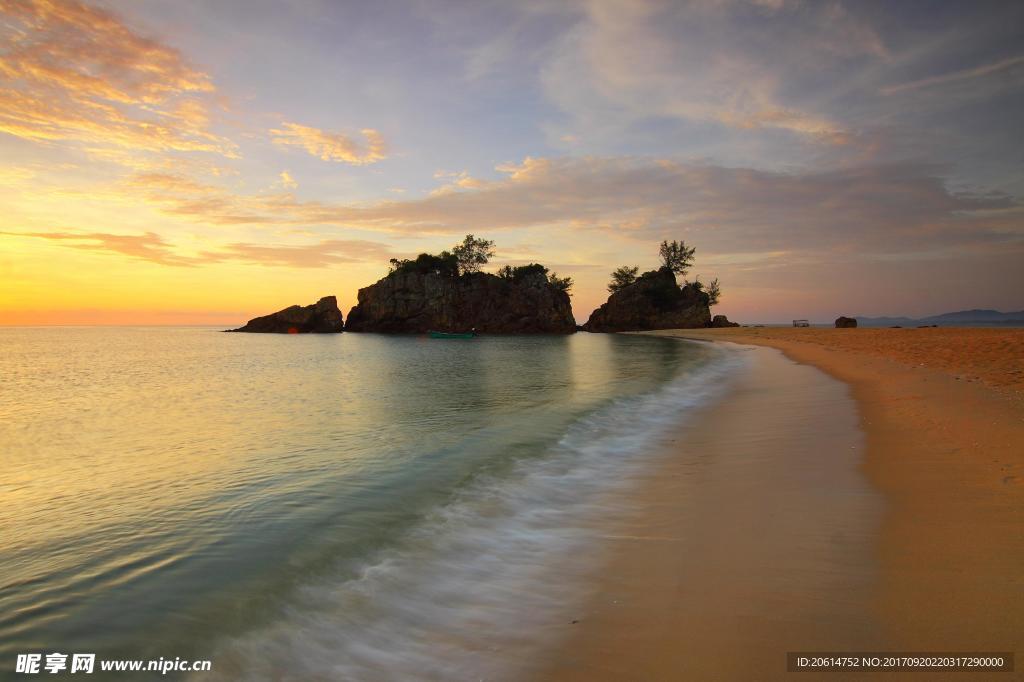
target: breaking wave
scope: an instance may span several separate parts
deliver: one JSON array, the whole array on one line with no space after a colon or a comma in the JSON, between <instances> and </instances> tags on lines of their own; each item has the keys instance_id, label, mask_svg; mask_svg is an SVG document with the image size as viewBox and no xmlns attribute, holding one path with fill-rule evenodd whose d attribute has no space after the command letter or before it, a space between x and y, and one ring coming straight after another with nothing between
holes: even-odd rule
<instances>
[{"instance_id":1,"label":"breaking wave","mask_svg":"<svg viewBox=\"0 0 1024 682\"><path fill-rule=\"evenodd\" d=\"M354 572L349 568L319 577L288 593L269 624L219 643L213 652L214 672L201 678L260 680L414 680L519 679L538 659L537 654L568 631L575 607L587 596L588 576L601 562L601 544L594 520L628 512L612 493L630 484L652 462L661 440L684 420L725 395L730 377L744 362L743 353L715 348L706 362L649 393L619 399L572 423L555 445L535 457L522 458L506 470L477 475L389 547L376 553Z\"/></svg>"}]
</instances>

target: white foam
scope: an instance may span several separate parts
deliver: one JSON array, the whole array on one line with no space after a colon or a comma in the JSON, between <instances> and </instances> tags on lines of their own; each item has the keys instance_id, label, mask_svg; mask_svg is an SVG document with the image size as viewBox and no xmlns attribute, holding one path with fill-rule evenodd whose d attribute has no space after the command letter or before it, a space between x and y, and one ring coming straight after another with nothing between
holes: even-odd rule
<instances>
[{"instance_id":1,"label":"white foam","mask_svg":"<svg viewBox=\"0 0 1024 682\"><path fill-rule=\"evenodd\" d=\"M354 578L322 578L298 590L273 624L222 644L212 656L215 678L255 680L279 679L418 680L518 679L544 645L565 630L586 590L586 573L598 563L600 544L590 523L596 516L622 512L609 506L608 493L628 484L650 462L653 444L700 406L712 402L725 393L728 376L744 362L741 352L713 350L712 361L649 394L621 399L573 424L547 456L520 461L509 474L480 478L427 518Z\"/></svg>"}]
</instances>

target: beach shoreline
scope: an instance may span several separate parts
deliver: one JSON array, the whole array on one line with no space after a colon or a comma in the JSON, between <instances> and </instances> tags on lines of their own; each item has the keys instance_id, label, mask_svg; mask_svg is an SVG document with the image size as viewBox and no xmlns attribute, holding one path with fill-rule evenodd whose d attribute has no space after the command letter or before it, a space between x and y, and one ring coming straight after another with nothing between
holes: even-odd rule
<instances>
[{"instance_id":1,"label":"beach shoreline","mask_svg":"<svg viewBox=\"0 0 1024 682\"><path fill-rule=\"evenodd\" d=\"M820 612L798 608L821 596L812 580L768 609L759 628L706 613L708 605L727 606L747 572L737 572L721 554L717 573L705 574L679 550L651 548L651 543L617 543L601 578L601 589L542 679L784 679L786 651L1021 651L1024 639L1024 601L1020 568L1024 563L1024 419L1017 369L1024 330L857 330L739 329L653 331L656 335L773 347L797 366L810 365L848 388L864 443L855 467L879 502L875 525L868 523L863 546L848 556L858 577L846 576L846 593L827 597L853 610L830 623ZM661 466L631 494L643 510L628 531L637 537L684 531L686 501L672 475L692 456L693 447L714 448L713 432L682 427ZM751 417L729 416L735 396L707 411L696 428L743 429ZM748 588L742 596L767 605L785 583ZM767 409L786 396L786 391L762 385L761 402ZM969 672L929 675L929 679L979 679ZM713 581L700 594L685 582L696 577ZM612 592L644 608L606 604ZM734 555L757 562L769 555ZM885 680L915 675L885 673ZM689 619L695 610L704 620ZM973 350L957 358L964 346ZM830 672L829 680L846 676Z\"/></svg>"}]
</instances>

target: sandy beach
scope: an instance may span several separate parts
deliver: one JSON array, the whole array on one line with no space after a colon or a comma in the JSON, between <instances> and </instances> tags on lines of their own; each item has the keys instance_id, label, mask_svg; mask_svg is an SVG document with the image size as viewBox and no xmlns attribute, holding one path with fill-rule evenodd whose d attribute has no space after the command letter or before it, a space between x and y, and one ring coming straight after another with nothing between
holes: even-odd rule
<instances>
[{"instance_id":1,"label":"sandy beach","mask_svg":"<svg viewBox=\"0 0 1024 682\"><path fill-rule=\"evenodd\" d=\"M1024 637L1024 330L966 329L853 329L736 328L653 332L663 335L773 347L751 351L752 366L726 401L679 430L659 468L634 491L637 515L608 522L612 554L595 594L543 677L562 680L784 679L786 651L1022 651ZM992 675L957 672L927 679L989 679ZM922 679L918 673L872 673L870 677Z\"/></svg>"}]
</instances>

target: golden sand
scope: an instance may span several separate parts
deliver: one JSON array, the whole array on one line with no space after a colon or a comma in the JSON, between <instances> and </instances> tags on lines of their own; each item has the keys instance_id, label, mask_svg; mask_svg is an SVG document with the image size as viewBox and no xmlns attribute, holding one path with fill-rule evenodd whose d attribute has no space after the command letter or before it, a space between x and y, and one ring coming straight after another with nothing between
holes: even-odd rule
<instances>
[{"instance_id":1,"label":"golden sand","mask_svg":"<svg viewBox=\"0 0 1024 682\"><path fill-rule=\"evenodd\" d=\"M805 346L861 355L893 361L907 367L931 369L970 382L978 381L1008 395L1020 398L1024 393L1024 329L968 328L869 328L847 329L749 327L705 330L671 330L654 334L683 335L695 338L728 340L772 346L797 352Z\"/></svg>"},{"instance_id":2,"label":"golden sand","mask_svg":"<svg viewBox=\"0 0 1024 682\"><path fill-rule=\"evenodd\" d=\"M596 596L547 675L547 679L784 679L786 650L1013 651L1024 657L1024 402L1021 397L1024 330L962 329L844 329L736 328L732 329L663 331L656 334L776 347L794 361L819 368L850 387L864 441L860 472L882 503L877 524L867 533L867 551L851 551L845 556L852 573L844 578L832 562L805 562L804 569L778 573L760 565L770 554L751 554L729 519L737 498L721 498L722 515L703 514L704 535L722 533L708 567L678 546L694 528L692 506L678 476L694 442L713 450L715 428L728 442L729 431L749 428L753 417L735 409L736 397L709 411L698 426L680 429L677 453L635 493L640 513L610 533L679 538L677 544L625 543L615 547ZM871 679L988 679L968 673L873 673ZM785 386L761 386L759 398L764 409L788 398ZM822 584L836 585L835 576L847 582L848 601L822 596ZM787 538L769 524L758 541L767 545ZM632 605L608 604L613 591ZM816 603L834 612L834 619L809 606ZM763 572L775 577L752 583L749 577ZM778 453L786 452L785 433L779 432ZM818 509L807 500L805 510L811 519ZM761 492L750 486L752 504Z\"/></svg>"}]
</instances>

